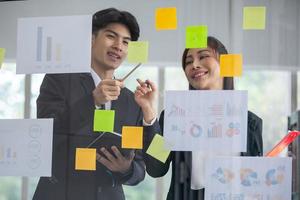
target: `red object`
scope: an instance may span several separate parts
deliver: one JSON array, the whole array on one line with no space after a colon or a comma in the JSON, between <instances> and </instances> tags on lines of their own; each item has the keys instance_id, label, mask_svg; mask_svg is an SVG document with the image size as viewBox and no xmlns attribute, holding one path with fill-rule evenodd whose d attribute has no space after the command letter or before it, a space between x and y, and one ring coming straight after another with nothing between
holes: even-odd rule
<instances>
[{"instance_id":1,"label":"red object","mask_svg":"<svg viewBox=\"0 0 300 200\"><path fill-rule=\"evenodd\" d=\"M281 153L284 148L285 148L296 139L299 134L300 136L300 131L289 131L289 133L274 147L271 151L266 154L267 157L274 157Z\"/></svg>"}]
</instances>

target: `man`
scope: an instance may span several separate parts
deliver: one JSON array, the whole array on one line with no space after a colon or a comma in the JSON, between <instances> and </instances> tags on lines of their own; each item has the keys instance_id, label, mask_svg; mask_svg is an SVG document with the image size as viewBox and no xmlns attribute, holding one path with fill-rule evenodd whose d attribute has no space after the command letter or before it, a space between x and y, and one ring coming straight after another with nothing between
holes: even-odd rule
<instances>
[{"instance_id":1,"label":"man","mask_svg":"<svg viewBox=\"0 0 300 200\"><path fill-rule=\"evenodd\" d=\"M129 41L136 41L139 36L139 27L134 16L127 12L118 10L113 8L109 8L98 12L93 15L91 73L71 74L47 74L44 79L40 89L40 94L37 100L37 114L39 118L54 118L53 153L53 158L52 177L48 178L44 177L40 178L35 194L33 199L42 200L90 200L94 199L113 200L125 199L122 187L122 184L135 185L144 179L145 173L145 166L140 152L138 151L127 156L123 156L119 149L114 146L110 149L98 148L97 159L97 167L96 171L83 171L75 170L75 152L76 148L86 148L100 133L93 133L93 122L94 110L98 108L115 110L115 132L121 133L123 125L129 126L142 125L143 116L141 110L135 102L133 93L124 87L124 83L114 78L114 72L120 65L126 57L127 53L127 49ZM149 123L153 119L149 119L145 116L144 121Z\"/></svg>"}]
</instances>

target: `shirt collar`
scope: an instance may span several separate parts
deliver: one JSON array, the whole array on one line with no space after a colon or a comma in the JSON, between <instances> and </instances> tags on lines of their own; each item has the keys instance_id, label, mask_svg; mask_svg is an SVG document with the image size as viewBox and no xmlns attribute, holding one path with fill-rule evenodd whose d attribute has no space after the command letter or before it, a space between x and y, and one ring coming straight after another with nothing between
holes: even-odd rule
<instances>
[{"instance_id":1,"label":"shirt collar","mask_svg":"<svg viewBox=\"0 0 300 200\"><path fill-rule=\"evenodd\" d=\"M91 74L96 88L97 86L101 81L100 75L99 77L98 74L93 70L95 69L91 68Z\"/></svg>"}]
</instances>

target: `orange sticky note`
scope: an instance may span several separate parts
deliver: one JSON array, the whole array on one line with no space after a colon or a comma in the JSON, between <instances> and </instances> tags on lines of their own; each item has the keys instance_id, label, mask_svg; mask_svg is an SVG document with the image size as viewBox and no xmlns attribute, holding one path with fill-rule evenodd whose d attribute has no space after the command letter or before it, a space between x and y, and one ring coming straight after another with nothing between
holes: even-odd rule
<instances>
[{"instance_id":1,"label":"orange sticky note","mask_svg":"<svg viewBox=\"0 0 300 200\"><path fill-rule=\"evenodd\" d=\"M177 27L177 14L176 7L169 7L167 8L157 8L155 12L155 25L157 30L175 30Z\"/></svg>"},{"instance_id":2,"label":"orange sticky note","mask_svg":"<svg viewBox=\"0 0 300 200\"><path fill-rule=\"evenodd\" d=\"M77 170L96 170L96 149L92 148L76 148L75 168Z\"/></svg>"},{"instance_id":3,"label":"orange sticky note","mask_svg":"<svg viewBox=\"0 0 300 200\"><path fill-rule=\"evenodd\" d=\"M142 149L143 147L143 127L131 126L123 126L122 129L122 148L137 149Z\"/></svg>"},{"instance_id":4,"label":"orange sticky note","mask_svg":"<svg viewBox=\"0 0 300 200\"><path fill-rule=\"evenodd\" d=\"M243 12L243 29L248 30L263 30L265 29L266 19L266 7L244 7Z\"/></svg>"},{"instance_id":5,"label":"orange sticky note","mask_svg":"<svg viewBox=\"0 0 300 200\"><path fill-rule=\"evenodd\" d=\"M240 54L224 54L220 56L220 76L223 77L228 77L241 76L242 74L242 55Z\"/></svg>"}]
</instances>

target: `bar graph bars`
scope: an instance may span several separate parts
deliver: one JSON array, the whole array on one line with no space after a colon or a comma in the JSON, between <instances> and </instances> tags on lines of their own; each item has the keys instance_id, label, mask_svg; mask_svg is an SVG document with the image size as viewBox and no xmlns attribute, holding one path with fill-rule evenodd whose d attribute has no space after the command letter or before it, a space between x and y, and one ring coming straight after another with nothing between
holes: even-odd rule
<instances>
[{"instance_id":1,"label":"bar graph bars","mask_svg":"<svg viewBox=\"0 0 300 200\"><path fill-rule=\"evenodd\" d=\"M42 61L42 44L43 32L43 28L41 27L37 27L37 61Z\"/></svg>"},{"instance_id":2,"label":"bar graph bars","mask_svg":"<svg viewBox=\"0 0 300 200\"><path fill-rule=\"evenodd\" d=\"M47 62L54 61L59 62L61 61L62 45L60 44L53 44L53 38L50 36L46 36L45 44L46 43L45 48L43 45L44 32L43 27L39 26L37 28L37 40L36 57L36 61L39 62L43 61L43 53L45 53L45 58ZM52 52L54 52L55 57L53 57Z\"/></svg>"},{"instance_id":3,"label":"bar graph bars","mask_svg":"<svg viewBox=\"0 0 300 200\"><path fill-rule=\"evenodd\" d=\"M8 147L0 146L0 161L1 161L9 159L16 159L17 155L18 154L14 151L13 151L11 147Z\"/></svg>"}]
</instances>

